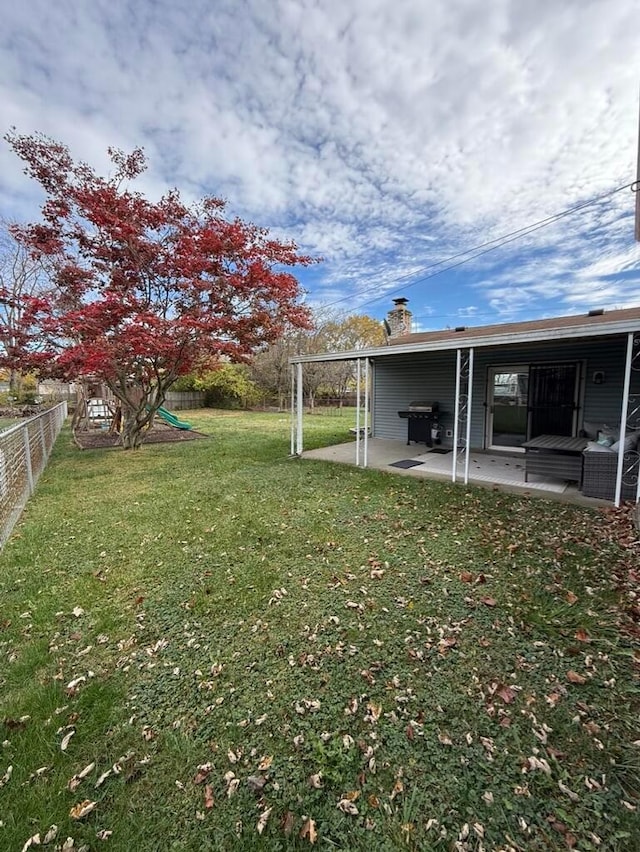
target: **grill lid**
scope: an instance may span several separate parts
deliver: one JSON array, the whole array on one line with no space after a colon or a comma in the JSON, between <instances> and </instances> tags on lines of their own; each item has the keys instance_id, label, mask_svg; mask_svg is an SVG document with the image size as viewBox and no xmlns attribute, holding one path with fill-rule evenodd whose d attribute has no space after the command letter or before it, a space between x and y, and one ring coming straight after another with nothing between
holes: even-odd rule
<instances>
[{"instance_id":1,"label":"grill lid","mask_svg":"<svg viewBox=\"0 0 640 852\"><path fill-rule=\"evenodd\" d=\"M429 413L438 411L438 402L413 401L410 402L407 410L417 412L425 412Z\"/></svg>"}]
</instances>

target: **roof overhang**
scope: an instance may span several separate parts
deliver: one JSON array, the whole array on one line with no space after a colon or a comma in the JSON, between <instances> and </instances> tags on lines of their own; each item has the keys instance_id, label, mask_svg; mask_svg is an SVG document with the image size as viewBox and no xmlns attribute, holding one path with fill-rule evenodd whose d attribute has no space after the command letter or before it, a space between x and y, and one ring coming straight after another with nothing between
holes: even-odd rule
<instances>
[{"instance_id":1,"label":"roof overhang","mask_svg":"<svg viewBox=\"0 0 640 852\"><path fill-rule=\"evenodd\" d=\"M640 331L640 319L636 318L594 324L575 325L562 328L550 328L500 334L495 332L489 335L473 334L468 331L461 333L457 340L454 335L445 339L393 345L355 350L292 356L289 360L291 364L383 358L411 354L430 352L455 351L459 349L511 346L520 344L568 341L579 339L618 336Z\"/></svg>"}]
</instances>

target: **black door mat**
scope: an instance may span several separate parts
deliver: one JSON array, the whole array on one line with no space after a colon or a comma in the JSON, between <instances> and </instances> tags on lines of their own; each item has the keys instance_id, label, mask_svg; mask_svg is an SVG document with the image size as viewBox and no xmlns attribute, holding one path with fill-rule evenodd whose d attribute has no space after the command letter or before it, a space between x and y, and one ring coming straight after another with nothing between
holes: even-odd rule
<instances>
[{"instance_id":1,"label":"black door mat","mask_svg":"<svg viewBox=\"0 0 640 852\"><path fill-rule=\"evenodd\" d=\"M451 452L452 450L448 448L436 447L437 448L432 448L429 452L437 454L447 454Z\"/></svg>"},{"instance_id":2,"label":"black door mat","mask_svg":"<svg viewBox=\"0 0 640 852\"><path fill-rule=\"evenodd\" d=\"M411 459L406 459L391 463L390 462L389 466L394 466L400 468L409 468L421 465L423 462L419 460Z\"/></svg>"}]
</instances>

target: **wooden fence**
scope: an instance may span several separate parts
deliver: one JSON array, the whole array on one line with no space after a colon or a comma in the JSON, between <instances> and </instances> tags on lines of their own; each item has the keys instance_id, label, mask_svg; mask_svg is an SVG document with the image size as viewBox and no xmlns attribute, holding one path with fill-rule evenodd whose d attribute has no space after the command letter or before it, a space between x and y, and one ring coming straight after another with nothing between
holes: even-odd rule
<instances>
[{"instance_id":1,"label":"wooden fence","mask_svg":"<svg viewBox=\"0 0 640 852\"><path fill-rule=\"evenodd\" d=\"M31 495L40 476L46 466L51 450L67 416L67 405L65 401L0 433L0 547L5 543Z\"/></svg>"},{"instance_id":2,"label":"wooden fence","mask_svg":"<svg viewBox=\"0 0 640 852\"><path fill-rule=\"evenodd\" d=\"M165 408L172 410L188 410L204 407L205 396L204 392L194 391L179 392L175 391L170 391L166 393Z\"/></svg>"}]
</instances>

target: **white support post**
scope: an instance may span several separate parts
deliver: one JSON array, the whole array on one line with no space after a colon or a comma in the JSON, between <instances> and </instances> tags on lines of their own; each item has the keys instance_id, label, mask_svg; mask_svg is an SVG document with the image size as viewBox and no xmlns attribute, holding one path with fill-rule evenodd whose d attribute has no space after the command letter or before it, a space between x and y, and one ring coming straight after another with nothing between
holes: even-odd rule
<instances>
[{"instance_id":1,"label":"white support post","mask_svg":"<svg viewBox=\"0 0 640 852\"><path fill-rule=\"evenodd\" d=\"M369 425L369 360L365 358L364 365L365 368L364 375L365 388L364 407L364 467L368 467L368 447Z\"/></svg>"},{"instance_id":2,"label":"white support post","mask_svg":"<svg viewBox=\"0 0 640 852\"><path fill-rule=\"evenodd\" d=\"M300 361L297 365L297 391L296 395L297 403L297 419L296 452L298 456L302 455L303 449L303 391L302 368L302 364Z\"/></svg>"},{"instance_id":3,"label":"white support post","mask_svg":"<svg viewBox=\"0 0 640 852\"><path fill-rule=\"evenodd\" d=\"M621 501L622 483L622 475L624 463L624 446L629 398L634 337L632 332L628 336L626 357L623 390L623 396L620 421L620 430L615 492L615 506L619 507Z\"/></svg>"},{"instance_id":4,"label":"white support post","mask_svg":"<svg viewBox=\"0 0 640 852\"><path fill-rule=\"evenodd\" d=\"M458 447L459 427L460 397L460 390L461 352L459 348L456 352L456 381L455 394L454 417L453 451L452 456L452 482L456 482L457 460Z\"/></svg>"},{"instance_id":5,"label":"white support post","mask_svg":"<svg viewBox=\"0 0 640 852\"><path fill-rule=\"evenodd\" d=\"M356 362L356 462L356 466L360 466L360 415L361 393L361 359L358 358Z\"/></svg>"},{"instance_id":6,"label":"white support post","mask_svg":"<svg viewBox=\"0 0 640 852\"><path fill-rule=\"evenodd\" d=\"M295 455L295 430L296 426L295 413L295 368L292 363L291 368L290 406L290 452L291 456Z\"/></svg>"},{"instance_id":7,"label":"white support post","mask_svg":"<svg viewBox=\"0 0 640 852\"><path fill-rule=\"evenodd\" d=\"M467 485L469 480L470 451L471 435L471 423L472 401L474 351L472 347L469 351L469 368L467 386L468 384L467 407L466 434L465 461L464 472L464 484Z\"/></svg>"}]
</instances>

